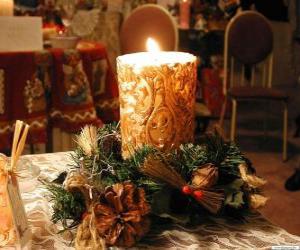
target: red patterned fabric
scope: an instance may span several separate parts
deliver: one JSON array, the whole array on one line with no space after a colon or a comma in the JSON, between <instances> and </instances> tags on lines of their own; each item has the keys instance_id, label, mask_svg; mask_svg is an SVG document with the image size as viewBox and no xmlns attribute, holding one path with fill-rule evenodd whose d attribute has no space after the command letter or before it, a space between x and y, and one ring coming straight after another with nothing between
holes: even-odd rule
<instances>
[{"instance_id":1,"label":"red patterned fabric","mask_svg":"<svg viewBox=\"0 0 300 250\"><path fill-rule=\"evenodd\" d=\"M95 124L100 125L102 122L97 118L96 111L93 100L89 81L86 70L84 71L83 61L77 51L71 51L65 52L62 50L53 50L52 52L54 61L53 76L54 79L52 87L52 105L51 116L54 122L53 123L55 127L59 127L65 131L70 132L77 132L83 124Z\"/></svg>"},{"instance_id":2,"label":"red patterned fabric","mask_svg":"<svg viewBox=\"0 0 300 250\"><path fill-rule=\"evenodd\" d=\"M0 149L9 148L12 140L13 125L16 119L20 119L25 121L31 125L28 143L39 143L46 142L47 137L46 132L50 123L53 127L58 127L67 132L78 132L83 125L90 124L94 124L100 126L105 122L117 121L119 118L118 95L118 89L116 79L110 66L107 55L106 49L102 44L94 43L84 42L79 45L79 50L70 50L54 49L37 52L19 53L0 53Z\"/></svg>"},{"instance_id":3,"label":"red patterned fabric","mask_svg":"<svg viewBox=\"0 0 300 250\"><path fill-rule=\"evenodd\" d=\"M203 97L204 101L208 108L211 112L213 117L214 116L216 117L220 116L221 111L224 100L223 88L221 74L222 76L222 71L223 70L219 69L206 68L202 70L201 79L202 79L203 93Z\"/></svg>"},{"instance_id":4,"label":"red patterned fabric","mask_svg":"<svg viewBox=\"0 0 300 250\"><path fill-rule=\"evenodd\" d=\"M34 53L1 53L0 58L0 69L3 75L0 81L0 106L2 106L2 110L0 110L0 148L4 148L10 145L12 140L13 126L16 119L20 119L31 125L28 140L31 143L44 142L46 138L45 130L46 124L46 103L43 86L36 79L37 66ZM28 91L28 86L33 86L33 91ZM38 106L33 106L34 104L38 104Z\"/></svg>"},{"instance_id":5,"label":"red patterned fabric","mask_svg":"<svg viewBox=\"0 0 300 250\"><path fill-rule=\"evenodd\" d=\"M98 114L101 118L104 123L109 123L113 121L118 121L119 119L118 87L116 79L112 68L109 61L107 51L103 45L98 43L94 43L95 48L89 48L81 49L80 51L84 64L85 71L87 72L93 93L94 102L97 109ZM100 64L103 68L105 79L105 84L102 92L98 91L99 87L97 83L101 79L97 79L97 75L92 72L93 67L93 63L98 61L103 61ZM91 51L95 51L92 54Z\"/></svg>"}]
</instances>

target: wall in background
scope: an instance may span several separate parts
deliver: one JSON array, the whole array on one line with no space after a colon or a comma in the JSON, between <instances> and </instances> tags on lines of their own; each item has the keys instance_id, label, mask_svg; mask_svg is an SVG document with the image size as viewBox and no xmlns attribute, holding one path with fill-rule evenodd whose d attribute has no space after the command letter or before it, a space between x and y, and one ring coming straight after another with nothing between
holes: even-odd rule
<instances>
[{"instance_id":1,"label":"wall in background","mask_svg":"<svg viewBox=\"0 0 300 250\"><path fill-rule=\"evenodd\" d=\"M278 86L279 85L291 85L296 84L298 76L300 75L300 43L299 43L293 39L293 35L294 31L293 26L288 22L277 22L271 21L274 33L274 53L273 84Z\"/></svg>"}]
</instances>

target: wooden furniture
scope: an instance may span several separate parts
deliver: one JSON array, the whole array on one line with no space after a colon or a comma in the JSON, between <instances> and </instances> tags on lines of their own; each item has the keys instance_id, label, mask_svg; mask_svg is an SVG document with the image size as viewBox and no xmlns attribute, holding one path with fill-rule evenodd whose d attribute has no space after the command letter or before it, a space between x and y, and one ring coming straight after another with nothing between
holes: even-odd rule
<instances>
[{"instance_id":1,"label":"wooden furniture","mask_svg":"<svg viewBox=\"0 0 300 250\"><path fill-rule=\"evenodd\" d=\"M276 89L272 88L272 75L273 57L272 53L273 47L273 33L270 24L266 18L257 12L251 11L245 11L232 18L227 27L225 35L224 58L224 69L223 90L226 98L225 99L220 120L220 124L222 128L226 106L228 99L232 101L232 109L231 122L230 139L234 142L236 135L236 128L237 106L238 102L247 100L254 101L275 101L283 103L283 149L282 154L283 160L287 160L287 134L288 112L287 106L288 96L284 93ZM245 76L245 70L251 70L248 80ZM258 75L258 71L263 72Z\"/></svg>"},{"instance_id":2,"label":"wooden furniture","mask_svg":"<svg viewBox=\"0 0 300 250\"><path fill-rule=\"evenodd\" d=\"M135 52L146 51L146 40L150 37L156 40L160 46L161 50L170 51L176 51L178 47L178 33L177 26L173 18L166 9L158 5L152 4L145 4L133 10L131 14L128 17L123 23L121 29L120 36L121 54L126 54Z\"/></svg>"}]
</instances>

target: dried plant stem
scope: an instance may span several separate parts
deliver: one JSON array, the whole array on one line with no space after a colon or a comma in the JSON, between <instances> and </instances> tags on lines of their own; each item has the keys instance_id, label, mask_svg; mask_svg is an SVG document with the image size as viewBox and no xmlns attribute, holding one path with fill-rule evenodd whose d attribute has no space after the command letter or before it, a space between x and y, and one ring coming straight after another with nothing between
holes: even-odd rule
<instances>
[{"instance_id":1,"label":"dried plant stem","mask_svg":"<svg viewBox=\"0 0 300 250\"><path fill-rule=\"evenodd\" d=\"M198 202L209 211L214 214L218 212L221 209L224 198L224 194L221 192L212 191L202 190L203 196L203 198Z\"/></svg>"},{"instance_id":2,"label":"dried plant stem","mask_svg":"<svg viewBox=\"0 0 300 250\"><path fill-rule=\"evenodd\" d=\"M153 178L166 183L175 188L181 190L187 186L191 191L185 194L190 195L196 199L202 206L212 213L216 214L220 209L222 205L224 198L224 193L217 191L211 191L197 187L189 186L180 174L174 169L169 165L163 161L163 159L152 157L154 156L149 156L145 161L141 169L143 173ZM201 197L197 197L196 192L200 193Z\"/></svg>"},{"instance_id":3,"label":"dried plant stem","mask_svg":"<svg viewBox=\"0 0 300 250\"><path fill-rule=\"evenodd\" d=\"M25 124L21 121L17 120L14 133L13 144L11 158L11 162L10 171L15 172L16 170L16 164L25 146L25 144L29 128L29 124Z\"/></svg>"},{"instance_id":4,"label":"dried plant stem","mask_svg":"<svg viewBox=\"0 0 300 250\"><path fill-rule=\"evenodd\" d=\"M158 159L153 157L148 157L145 161L142 168L142 172L149 176L150 176L163 182L165 182L174 187L180 189L186 184L185 180L170 166L163 162L162 159Z\"/></svg>"}]
</instances>

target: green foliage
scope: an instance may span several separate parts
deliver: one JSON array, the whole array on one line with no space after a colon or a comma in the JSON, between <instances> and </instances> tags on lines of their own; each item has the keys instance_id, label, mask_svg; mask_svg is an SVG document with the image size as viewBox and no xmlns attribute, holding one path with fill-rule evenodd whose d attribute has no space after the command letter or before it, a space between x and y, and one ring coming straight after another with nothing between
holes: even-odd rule
<instances>
[{"instance_id":1,"label":"green foliage","mask_svg":"<svg viewBox=\"0 0 300 250\"><path fill-rule=\"evenodd\" d=\"M238 167L241 163L248 163L248 161L242 154L237 146L231 143L227 143L219 136L215 134L211 134L206 136L201 144L189 144L181 145L179 149L174 150L168 153L164 153L152 147L146 145L135 151L129 159L123 159L121 155L121 136L119 130L118 124L109 124L98 130L98 147L95 154L87 157L79 147L72 155L74 162L74 167L79 168L85 173L94 186L101 192L101 188L129 180L139 187L144 188L147 199L161 214L164 211L169 214L168 204L171 196L170 191L165 184L152 179L144 175L140 170L145 160L150 154L160 157L179 172L184 177L187 182L190 182L192 173L195 169L206 163L212 163L218 168L219 176L216 187L224 190L225 196L224 204L226 208L243 210L247 205L248 200L244 198L249 190L245 189L241 179ZM54 185L49 185L48 188L52 195L53 207L54 212L52 220L55 222L61 221L66 229L74 226L80 222L82 213L86 210L85 206L84 199L80 193L69 193L62 187ZM199 203L195 204L192 199L185 197L184 198L178 190L178 202L177 206L185 207L190 214L196 214L199 209ZM158 195L165 192L169 193L165 195Z\"/></svg>"},{"instance_id":2,"label":"green foliage","mask_svg":"<svg viewBox=\"0 0 300 250\"><path fill-rule=\"evenodd\" d=\"M56 224L59 220L65 229L70 229L77 226L81 221L82 214L86 211L85 201L83 196L80 192L72 193L67 191L61 186L54 184L46 184L46 188L47 188L51 195L50 197L50 201L53 202L52 208L53 210L53 214L51 220Z\"/></svg>"},{"instance_id":3,"label":"green foliage","mask_svg":"<svg viewBox=\"0 0 300 250\"><path fill-rule=\"evenodd\" d=\"M88 173L93 173L92 175L95 182L101 182L105 187L122 181L130 180L138 186L142 187L145 189L148 196L162 188L162 185L151 180L143 175L139 170L139 168L148 155L157 152L154 148L146 145L135 151L131 158L124 160L121 155L121 141L119 128L118 124L107 124L98 130L98 154L94 155L91 157L85 156L83 152L80 148L77 148L73 156L74 161L77 168L83 167Z\"/></svg>"},{"instance_id":4,"label":"green foliage","mask_svg":"<svg viewBox=\"0 0 300 250\"><path fill-rule=\"evenodd\" d=\"M240 177L238 166L242 163L246 163L246 158L242 154L237 146L231 143L226 143L221 137L216 134L210 134L205 136L203 143L199 144L189 144L181 145L180 149L175 151L170 154L172 159L172 165L176 167L179 172L184 176L186 180L189 180L192 173L195 169L207 163L211 163L218 167L219 171L219 184L229 183L236 178Z\"/></svg>"},{"instance_id":5,"label":"green foliage","mask_svg":"<svg viewBox=\"0 0 300 250\"><path fill-rule=\"evenodd\" d=\"M244 205L243 195L244 195L242 191L242 186L244 185L244 181L241 179L237 179L225 187L224 186L225 196L226 194L225 204L234 208L239 208L243 206L241 205Z\"/></svg>"}]
</instances>

